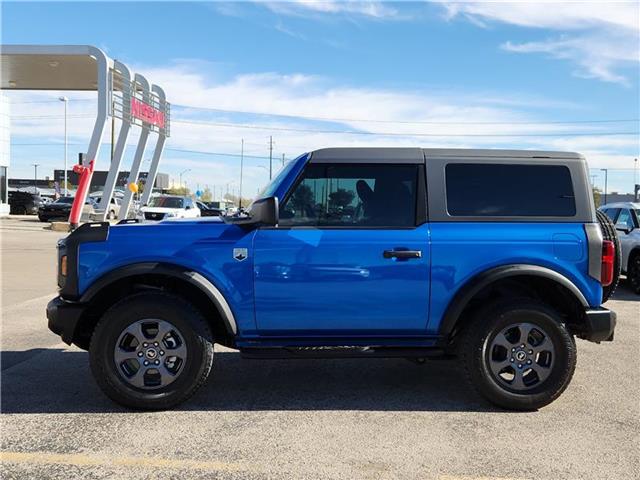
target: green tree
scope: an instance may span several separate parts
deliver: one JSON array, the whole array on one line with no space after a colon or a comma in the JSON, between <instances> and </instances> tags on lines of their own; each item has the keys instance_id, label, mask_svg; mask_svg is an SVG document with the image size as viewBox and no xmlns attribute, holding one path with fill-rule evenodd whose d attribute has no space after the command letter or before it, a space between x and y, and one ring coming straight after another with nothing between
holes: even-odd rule
<instances>
[{"instance_id":1,"label":"green tree","mask_svg":"<svg viewBox=\"0 0 640 480\"><path fill-rule=\"evenodd\" d=\"M314 201L313 197L313 193L310 187L304 184L300 184L293 193L290 200L290 204L296 211L300 211L305 212L308 207L313 207Z\"/></svg>"},{"instance_id":2,"label":"green tree","mask_svg":"<svg viewBox=\"0 0 640 480\"><path fill-rule=\"evenodd\" d=\"M206 202L212 201L213 198L211 190L207 187L203 190L201 197L200 198L201 201Z\"/></svg>"},{"instance_id":3,"label":"green tree","mask_svg":"<svg viewBox=\"0 0 640 480\"><path fill-rule=\"evenodd\" d=\"M329 194L329 205L333 208L345 208L351 204L355 196L353 191L340 188L333 192Z\"/></svg>"},{"instance_id":4,"label":"green tree","mask_svg":"<svg viewBox=\"0 0 640 480\"><path fill-rule=\"evenodd\" d=\"M601 194L601 190L597 187L594 186L592 190L595 207L598 208L601 204L601 199L602 195Z\"/></svg>"}]
</instances>

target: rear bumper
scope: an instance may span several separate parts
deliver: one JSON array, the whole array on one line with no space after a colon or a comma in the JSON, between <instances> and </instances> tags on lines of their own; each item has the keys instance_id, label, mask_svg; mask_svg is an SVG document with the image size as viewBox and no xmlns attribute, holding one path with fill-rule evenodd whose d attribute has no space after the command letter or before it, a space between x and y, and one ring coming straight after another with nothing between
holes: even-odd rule
<instances>
[{"instance_id":1,"label":"rear bumper","mask_svg":"<svg viewBox=\"0 0 640 480\"><path fill-rule=\"evenodd\" d=\"M611 341L613 340L617 317L615 312L609 310L604 308L597 308L593 309L585 310L585 331L580 334L579 337L592 342Z\"/></svg>"},{"instance_id":2,"label":"rear bumper","mask_svg":"<svg viewBox=\"0 0 640 480\"><path fill-rule=\"evenodd\" d=\"M49 302L46 309L46 313L48 321L48 328L54 333L60 336L65 343L71 344L74 338L75 331L81 317L86 307L82 304L68 302L57 296Z\"/></svg>"}]
</instances>

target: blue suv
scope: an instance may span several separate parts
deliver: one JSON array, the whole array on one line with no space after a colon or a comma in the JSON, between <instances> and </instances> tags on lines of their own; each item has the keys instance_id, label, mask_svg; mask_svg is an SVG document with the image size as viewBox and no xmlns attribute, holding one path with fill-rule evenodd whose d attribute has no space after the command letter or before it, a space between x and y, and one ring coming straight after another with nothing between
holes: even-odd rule
<instances>
[{"instance_id":1,"label":"blue suv","mask_svg":"<svg viewBox=\"0 0 640 480\"><path fill-rule=\"evenodd\" d=\"M616 285L619 268L616 231L611 222L594 208L586 161L579 154L558 152L397 148L330 148L307 153L288 163L245 211L223 217L171 220L153 224L124 221L114 227L106 223L86 223L58 243L58 295L47 307L49 328L67 342L88 350L92 372L98 384L112 400L133 408L166 409L185 401L205 382L211 370L215 343L238 350L247 358L403 357L420 362L431 356L458 357L476 391L501 408L535 410L555 400L569 384L576 365L575 337L595 342L613 340L616 314L601 307Z\"/></svg>"}]
</instances>

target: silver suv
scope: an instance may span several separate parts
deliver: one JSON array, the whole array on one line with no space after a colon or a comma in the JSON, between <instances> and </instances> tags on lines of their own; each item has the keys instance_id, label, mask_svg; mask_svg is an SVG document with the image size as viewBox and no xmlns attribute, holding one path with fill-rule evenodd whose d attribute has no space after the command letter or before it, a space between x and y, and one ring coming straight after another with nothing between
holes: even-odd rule
<instances>
[{"instance_id":1,"label":"silver suv","mask_svg":"<svg viewBox=\"0 0 640 480\"><path fill-rule=\"evenodd\" d=\"M621 261L621 266L622 272L626 274L629 283L634 292L640 294L640 203L626 202L620 202L603 205L599 209L609 216L614 223L619 236L622 254Z\"/></svg>"}]
</instances>

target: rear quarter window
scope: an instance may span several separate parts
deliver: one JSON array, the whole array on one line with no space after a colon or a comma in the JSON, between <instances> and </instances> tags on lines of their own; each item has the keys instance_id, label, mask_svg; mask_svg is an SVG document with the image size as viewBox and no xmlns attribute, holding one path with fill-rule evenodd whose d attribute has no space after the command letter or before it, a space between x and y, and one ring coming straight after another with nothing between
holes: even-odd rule
<instances>
[{"instance_id":1,"label":"rear quarter window","mask_svg":"<svg viewBox=\"0 0 640 480\"><path fill-rule=\"evenodd\" d=\"M503 217L571 217L576 215L575 199L570 171L566 166L556 165L471 164L463 163L453 163L446 166L446 194L447 210L450 216Z\"/></svg>"}]
</instances>

